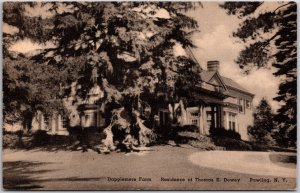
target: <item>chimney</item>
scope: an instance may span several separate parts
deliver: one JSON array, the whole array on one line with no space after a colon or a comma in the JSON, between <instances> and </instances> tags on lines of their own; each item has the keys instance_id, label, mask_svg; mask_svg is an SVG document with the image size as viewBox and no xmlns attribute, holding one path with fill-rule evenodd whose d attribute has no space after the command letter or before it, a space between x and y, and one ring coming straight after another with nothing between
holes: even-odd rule
<instances>
[{"instance_id":1,"label":"chimney","mask_svg":"<svg viewBox=\"0 0 300 193\"><path fill-rule=\"evenodd\" d=\"M218 71L219 69L219 61L208 61L207 64L207 70L210 71Z\"/></svg>"}]
</instances>

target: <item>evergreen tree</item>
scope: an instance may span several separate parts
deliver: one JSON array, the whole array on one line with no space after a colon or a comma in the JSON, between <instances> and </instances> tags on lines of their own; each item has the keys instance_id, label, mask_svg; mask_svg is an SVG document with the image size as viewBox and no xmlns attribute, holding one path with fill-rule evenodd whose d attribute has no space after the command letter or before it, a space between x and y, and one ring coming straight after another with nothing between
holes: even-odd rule
<instances>
[{"instance_id":1,"label":"evergreen tree","mask_svg":"<svg viewBox=\"0 0 300 193\"><path fill-rule=\"evenodd\" d=\"M227 2L221 6L227 10L228 14L234 14L244 19L239 28L233 35L250 44L245 49L240 52L237 62L246 73L250 73L251 69L254 67L260 68L267 67L270 61L277 70L274 75L281 78L281 82L279 86L278 96L273 99L280 102L283 104L278 110L275 119L277 121L280 128L280 135L282 138L282 142L288 146L296 146L296 140L297 94L297 24L297 4L294 2L284 2L278 3L278 6L272 10L263 11L259 11L260 7L269 2Z\"/></svg>"},{"instance_id":2,"label":"evergreen tree","mask_svg":"<svg viewBox=\"0 0 300 193\"><path fill-rule=\"evenodd\" d=\"M197 22L183 13L187 10L193 8L198 4L185 2L65 2L32 3L28 2L4 2L3 7L3 21L19 30L14 34L4 34L4 57L10 57L9 46L19 39L29 38L33 41L40 43L52 42L56 47L44 50L30 59L38 64L37 69L45 68L47 72L50 68L53 72L46 75L47 81L40 83L45 84L50 79L49 85L41 90L46 93L57 93L61 87L68 88L72 82L76 81L80 87L78 87L77 94L84 99L89 91L94 85L94 80L104 90L106 103L118 103L117 107L124 107L130 117L136 108L136 99L150 105L152 109L150 118L154 116L159 90L166 95L165 100L172 101L176 95L175 85L179 82L184 85L187 90L195 85L199 79L199 66L186 55L177 55L174 48L179 46L183 49L194 46L190 38L193 32L197 31ZM29 9L45 9L45 17L27 14ZM57 99L52 94L44 100L40 97L38 103L43 105L46 101L50 102L50 106L55 106L51 99ZM6 90L4 94L8 96L15 95L11 90ZM3 74L10 80L10 73ZM97 78L92 78L97 71ZM65 91L63 97L69 95ZM13 99L19 103L19 99Z\"/></svg>"},{"instance_id":3,"label":"evergreen tree","mask_svg":"<svg viewBox=\"0 0 300 193\"><path fill-rule=\"evenodd\" d=\"M274 141L272 137L272 134L275 128L273 118L274 118L271 107L265 99L262 99L259 104L256 108L254 114L253 113L254 119L254 125L248 129L248 133L250 137L250 140L258 144L263 145L274 145Z\"/></svg>"}]
</instances>

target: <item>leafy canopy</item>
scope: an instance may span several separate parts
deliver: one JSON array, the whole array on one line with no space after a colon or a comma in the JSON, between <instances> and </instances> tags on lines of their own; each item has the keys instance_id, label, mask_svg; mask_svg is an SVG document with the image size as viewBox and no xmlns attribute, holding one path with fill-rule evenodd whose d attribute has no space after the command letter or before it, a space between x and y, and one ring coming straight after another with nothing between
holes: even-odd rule
<instances>
[{"instance_id":1,"label":"leafy canopy","mask_svg":"<svg viewBox=\"0 0 300 193\"><path fill-rule=\"evenodd\" d=\"M97 82L105 91L107 101L116 101L123 104L125 98L132 97L145 93L155 96L157 90L161 89L172 97L175 83L179 81L192 86L199 79L197 71L199 66L185 55L179 56L175 54L174 46L179 44L183 49L194 46L190 38L191 34L196 31L198 26L195 20L184 15L184 11L195 7L196 3L180 2L76 2L53 2L41 3L19 2L5 2L3 6L3 22L18 28L18 32L14 34L4 34L4 57L10 57L9 46L14 42L20 39L29 38L33 41L40 43L52 42L55 46L44 50L32 58L33 62L37 72L30 72L32 91L25 86L20 87L27 91L26 96L31 101L36 101L35 105L43 106L47 101L54 106L55 96L62 87L67 88L75 80L80 86L77 94L84 98L93 84L93 71L98 72ZM29 12L36 9L45 10L44 14L38 15ZM45 98L32 90L43 90ZM14 95L11 90L7 90L6 96ZM5 76L10 80L10 73L4 72ZM24 68L28 68L32 65L28 63ZM11 61L4 62L9 66ZM45 80L38 79L41 75ZM32 107L32 102L26 103ZM36 97L40 100L32 100ZM15 101L20 102L17 98Z\"/></svg>"},{"instance_id":2,"label":"leafy canopy","mask_svg":"<svg viewBox=\"0 0 300 193\"><path fill-rule=\"evenodd\" d=\"M279 124L281 136L283 137L287 144L294 146L296 141L297 94L297 4L294 2L271 2L274 8L261 12L260 7L269 2L226 2L221 6L226 10L228 14L235 14L244 19L239 28L233 35L250 44L245 49L240 52L237 62L246 73L249 73L253 67L259 67L257 68L268 67L269 62L277 70L274 75L281 78L282 80L279 86L278 96L273 99L280 102L283 104L277 112L275 119Z\"/></svg>"}]
</instances>

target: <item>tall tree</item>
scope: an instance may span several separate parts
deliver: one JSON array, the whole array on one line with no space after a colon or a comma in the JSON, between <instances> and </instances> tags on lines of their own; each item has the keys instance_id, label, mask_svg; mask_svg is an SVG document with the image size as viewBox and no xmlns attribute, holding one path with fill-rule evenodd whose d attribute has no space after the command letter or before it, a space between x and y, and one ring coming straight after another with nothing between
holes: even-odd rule
<instances>
[{"instance_id":1,"label":"tall tree","mask_svg":"<svg viewBox=\"0 0 300 193\"><path fill-rule=\"evenodd\" d=\"M6 43L4 47L5 54L9 55L8 46L17 39L28 38L38 43L52 42L56 46L45 50L33 58L38 64L45 64L45 68L54 68L56 72L52 73L53 80L59 80L63 87L68 87L75 78L69 78L69 73L73 73L73 77L79 77L75 80L81 86L76 93L84 99L95 82L104 89L106 102L115 102L124 107L127 111L131 112L137 98L147 103L155 104L157 91L160 90L167 95L168 101L175 97L175 83L180 82L193 87L199 78L199 66L188 57L184 55L176 54L176 47L185 48L194 46L190 38L191 34L196 30L198 26L196 21L184 15L184 11L193 8L196 4L185 2L104 2L72 2L68 3L58 2L37 3L19 2L5 2L3 6L3 19L5 23L18 28L18 32L13 35L5 34ZM40 9L45 11L44 15L38 16L30 15L30 9ZM51 89L59 89L59 84L52 84ZM96 71L97 78L94 77Z\"/></svg>"},{"instance_id":2,"label":"tall tree","mask_svg":"<svg viewBox=\"0 0 300 193\"><path fill-rule=\"evenodd\" d=\"M237 62L246 73L250 73L251 69L254 67L260 68L267 67L270 62L277 70L274 75L281 78L282 80L279 86L278 96L273 99L284 104L278 109L275 119L278 123L283 140L290 146L296 146L297 94L297 21L297 4L293 2L227 2L220 6L227 10L227 14L235 14L244 19L239 28L233 35L241 39L249 44L245 49L240 52ZM272 4L274 8L263 11L264 4Z\"/></svg>"},{"instance_id":3,"label":"tall tree","mask_svg":"<svg viewBox=\"0 0 300 193\"><path fill-rule=\"evenodd\" d=\"M31 120L37 110L42 110L45 114L49 115L55 112L63 112L66 110L63 105L62 99L63 95L61 86L59 86L61 82L67 81L76 80L78 75L75 71L73 67L80 60L72 60L64 66L59 68L55 66L50 66L45 63L40 63L21 55L14 58L5 57L3 61L3 90L4 94L3 99L4 106L3 110L4 118L4 122L12 124L16 122L25 122L27 128L30 128Z\"/></svg>"},{"instance_id":4,"label":"tall tree","mask_svg":"<svg viewBox=\"0 0 300 193\"><path fill-rule=\"evenodd\" d=\"M250 137L250 140L258 144L263 145L274 145L274 140L272 137L275 128L274 123L274 115L273 115L271 107L267 101L268 100L262 99L259 104L256 108L254 114L253 113L254 118L254 122L253 126L249 128L248 133Z\"/></svg>"}]
</instances>

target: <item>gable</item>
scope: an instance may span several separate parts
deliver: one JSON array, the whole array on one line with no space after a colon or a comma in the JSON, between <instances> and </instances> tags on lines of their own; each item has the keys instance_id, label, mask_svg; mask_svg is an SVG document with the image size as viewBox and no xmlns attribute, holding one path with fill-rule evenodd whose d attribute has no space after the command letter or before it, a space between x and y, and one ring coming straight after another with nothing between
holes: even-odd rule
<instances>
[{"instance_id":1,"label":"gable","mask_svg":"<svg viewBox=\"0 0 300 193\"><path fill-rule=\"evenodd\" d=\"M225 89L226 91L227 89L227 88L222 78L218 73L217 71L211 78L208 82L208 83L219 86Z\"/></svg>"},{"instance_id":2,"label":"gable","mask_svg":"<svg viewBox=\"0 0 300 193\"><path fill-rule=\"evenodd\" d=\"M221 86L221 82L216 78L214 77L208 82L215 85Z\"/></svg>"}]
</instances>

